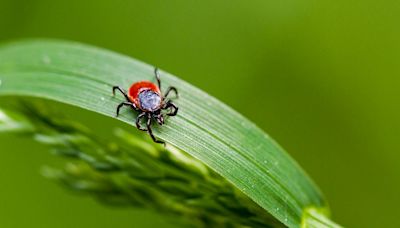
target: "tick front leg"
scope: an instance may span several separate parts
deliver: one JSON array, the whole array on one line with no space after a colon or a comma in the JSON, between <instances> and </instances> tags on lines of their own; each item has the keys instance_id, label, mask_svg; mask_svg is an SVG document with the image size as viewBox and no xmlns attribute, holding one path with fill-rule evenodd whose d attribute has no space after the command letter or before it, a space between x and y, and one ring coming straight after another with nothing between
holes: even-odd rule
<instances>
[{"instance_id":1,"label":"tick front leg","mask_svg":"<svg viewBox=\"0 0 400 228\"><path fill-rule=\"evenodd\" d=\"M151 114L149 114L148 113L147 128L148 133L154 142L157 143L163 144L165 147L165 142L157 139L155 137L153 134L151 127L151 123L152 119Z\"/></svg>"},{"instance_id":2,"label":"tick front leg","mask_svg":"<svg viewBox=\"0 0 400 228\"><path fill-rule=\"evenodd\" d=\"M113 87L112 91L114 96L115 96L115 91L117 90L121 92L123 94L127 101L129 101L129 98L126 92L119 86L113 86Z\"/></svg>"},{"instance_id":3,"label":"tick front leg","mask_svg":"<svg viewBox=\"0 0 400 228\"><path fill-rule=\"evenodd\" d=\"M159 71L157 67L155 67L154 72L158 85L158 86L161 91L161 84Z\"/></svg>"},{"instance_id":4,"label":"tick front leg","mask_svg":"<svg viewBox=\"0 0 400 228\"><path fill-rule=\"evenodd\" d=\"M134 105L132 103L128 102L124 102L120 103L117 107L116 112L116 117L120 116L119 115L120 110L123 106L127 106L134 107Z\"/></svg>"},{"instance_id":5,"label":"tick front leg","mask_svg":"<svg viewBox=\"0 0 400 228\"><path fill-rule=\"evenodd\" d=\"M171 86L172 87L168 87L164 96L166 98L172 90L173 91L174 91L176 98L180 97L179 96L178 92L176 88Z\"/></svg>"},{"instance_id":6,"label":"tick front leg","mask_svg":"<svg viewBox=\"0 0 400 228\"><path fill-rule=\"evenodd\" d=\"M173 102L168 101L163 109L165 109L172 108L171 112L167 113L168 116L173 116L177 115L178 109L178 107L172 103Z\"/></svg>"},{"instance_id":7,"label":"tick front leg","mask_svg":"<svg viewBox=\"0 0 400 228\"><path fill-rule=\"evenodd\" d=\"M147 130L146 128L142 128L140 125L140 121L146 114L147 113L143 112L142 113L138 115L136 121L136 125L137 129L141 130L142 131L147 131Z\"/></svg>"}]
</instances>

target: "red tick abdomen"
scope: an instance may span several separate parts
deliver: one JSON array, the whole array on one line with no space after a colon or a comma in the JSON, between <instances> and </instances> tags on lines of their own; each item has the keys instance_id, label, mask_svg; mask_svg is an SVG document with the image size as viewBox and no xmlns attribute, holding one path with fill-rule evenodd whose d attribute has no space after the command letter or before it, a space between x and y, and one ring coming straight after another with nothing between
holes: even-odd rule
<instances>
[{"instance_id":1,"label":"red tick abdomen","mask_svg":"<svg viewBox=\"0 0 400 228\"><path fill-rule=\"evenodd\" d=\"M160 90L157 85L149 81L140 81L131 85L128 92L128 96L131 102L138 106L139 106L138 101L138 97L139 93L145 90L150 90L158 94L160 94Z\"/></svg>"}]
</instances>

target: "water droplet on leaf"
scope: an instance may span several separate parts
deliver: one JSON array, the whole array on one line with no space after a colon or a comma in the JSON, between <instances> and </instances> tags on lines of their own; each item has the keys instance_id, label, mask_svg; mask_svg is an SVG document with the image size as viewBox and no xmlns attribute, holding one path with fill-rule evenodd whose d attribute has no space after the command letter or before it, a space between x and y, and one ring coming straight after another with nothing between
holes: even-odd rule
<instances>
[{"instance_id":1,"label":"water droplet on leaf","mask_svg":"<svg viewBox=\"0 0 400 228\"><path fill-rule=\"evenodd\" d=\"M49 56L45 55L42 57L42 59L43 63L48 64L52 63L51 62L51 60Z\"/></svg>"}]
</instances>

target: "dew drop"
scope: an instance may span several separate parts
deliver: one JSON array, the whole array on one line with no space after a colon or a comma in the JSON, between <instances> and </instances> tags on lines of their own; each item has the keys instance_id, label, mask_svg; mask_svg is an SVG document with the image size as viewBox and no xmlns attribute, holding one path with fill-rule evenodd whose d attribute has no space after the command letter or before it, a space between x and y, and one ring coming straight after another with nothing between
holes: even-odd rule
<instances>
[{"instance_id":1,"label":"dew drop","mask_svg":"<svg viewBox=\"0 0 400 228\"><path fill-rule=\"evenodd\" d=\"M0 78L0 87L2 84L2 80Z\"/></svg>"},{"instance_id":2,"label":"dew drop","mask_svg":"<svg viewBox=\"0 0 400 228\"><path fill-rule=\"evenodd\" d=\"M106 99L103 97L99 98L103 101Z\"/></svg>"},{"instance_id":3,"label":"dew drop","mask_svg":"<svg viewBox=\"0 0 400 228\"><path fill-rule=\"evenodd\" d=\"M42 59L43 63L48 64L52 63L51 62L51 60L49 56L45 55L42 57Z\"/></svg>"}]
</instances>

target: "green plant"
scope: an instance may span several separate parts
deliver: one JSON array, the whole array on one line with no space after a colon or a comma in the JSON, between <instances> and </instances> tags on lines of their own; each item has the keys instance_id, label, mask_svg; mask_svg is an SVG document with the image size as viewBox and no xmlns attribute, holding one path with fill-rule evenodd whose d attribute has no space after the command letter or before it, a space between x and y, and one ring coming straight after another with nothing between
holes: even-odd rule
<instances>
[{"instance_id":1,"label":"green plant","mask_svg":"<svg viewBox=\"0 0 400 228\"><path fill-rule=\"evenodd\" d=\"M162 128L155 126L155 135L170 144L165 148L148 143L143 139L139 139L121 130L116 131L116 139L125 147L118 147L114 142L105 143L94 135L76 124L62 124L68 120L53 121L50 114L41 112L34 106L27 105L16 113L11 111L4 111L2 115L8 117L2 122L8 126L13 123L23 127L9 127L4 129L24 129L32 134L39 141L52 144L58 153L77 159L74 164L61 171L47 170L45 174L55 178L71 187L87 191L108 202L129 203L140 206L148 206L156 210L199 218L197 225L222 224L229 226L277 226L284 225L292 227L336 226L326 218L329 214L328 207L319 190L295 162L266 134L245 118L211 96L165 72L161 72L165 86L173 85L179 88L182 97L177 102L181 110L177 117L168 119L168 123ZM128 85L135 81L152 78L153 67L121 55L76 43L37 40L12 43L0 47L0 95L31 96L53 100L87 109L114 118L115 108L120 99L110 96L112 85ZM132 125L132 114L124 113L118 119ZM160 181L156 187L152 185L151 177ZM182 197L178 199L174 198L175 193L182 191ZM131 175L140 169L140 176ZM143 168L139 164L146 164Z\"/></svg>"}]
</instances>

